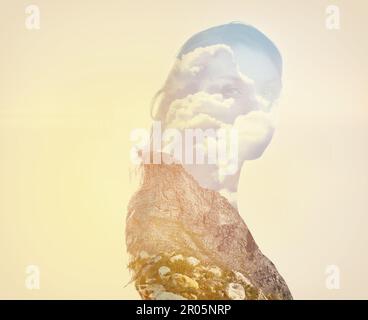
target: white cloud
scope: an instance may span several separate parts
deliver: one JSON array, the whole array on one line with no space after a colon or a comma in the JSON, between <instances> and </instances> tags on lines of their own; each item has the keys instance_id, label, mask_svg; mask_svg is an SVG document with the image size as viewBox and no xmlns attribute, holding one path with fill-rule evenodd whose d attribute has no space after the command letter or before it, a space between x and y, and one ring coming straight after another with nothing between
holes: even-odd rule
<instances>
[{"instance_id":1,"label":"white cloud","mask_svg":"<svg viewBox=\"0 0 368 320\"><path fill-rule=\"evenodd\" d=\"M225 45L217 45L203 48L198 48L177 60L165 86L165 96L163 100L166 105L164 118L164 128L175 128L183 131L187 129L235 129L238 133L238 149L236 162L229 154L229 159L218 163L216 167L210 166L206 168L193 165L186 166L187 170L197 178L200 184L210 188L212 183L220 187L221 193L231 200L235 195L228 190L233 189L232 182L228 186L225 178L229 169L235 166L239 170L245 160L255 159L261 155L271 140L274 130L274 121L272 113L266 112L269 102L256 95L254 82L245 75L241 73L234 58L231 48ZM220 142L212 138L206 138L191 147L208 153L209 143L213 149L213 144ZM227 135L225 139L231 139L231 135ZM231 141L226 141L228 147Z\"/></svg>"}]
</instances>

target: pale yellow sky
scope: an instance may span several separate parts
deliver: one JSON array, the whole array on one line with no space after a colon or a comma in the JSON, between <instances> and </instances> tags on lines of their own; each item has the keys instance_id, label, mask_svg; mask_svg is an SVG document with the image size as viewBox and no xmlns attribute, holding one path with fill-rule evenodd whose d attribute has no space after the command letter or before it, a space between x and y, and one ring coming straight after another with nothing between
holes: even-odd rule
<instances>
[{"instance_id":1,"label":"pale yellow sky","mask_svg":"<svg viewBox=\"0 0 368 320\"><path fill-rule=\"evenodd\" d=\"M35 0L41 11L41 29L30 31L24 26L26 1L7 1L1 4L0 43L0 298L103 298L126 299L139 297L132 286L124 287L129 278L124 243L125 209L133 188L129 180L129 134L132 129L149 125L149 104L152 97L162 84L182 43L194 33L214 25L238 20L254 25L278 45L284 60L283 92L279 102L280 122L271 145L260 160L246 163L240 183L240 211L263 252L276 264L296 299L367 298L368 281L364 273L368 266L367 202L368 158L366 143L368 136L368 94L366 77L368 69L368 41L366 36L368 8L365 0L333 1L341 10L341 30L325 29L325 8L332 1L259 0L199 1L55 1ZM28 290L25 286L25 268L31 264L39 265L41 273L41 290ZM325 285L325 268L332 264L340 267L341 285L340 290L328 290Z\"/></svg>"}]
</instances>

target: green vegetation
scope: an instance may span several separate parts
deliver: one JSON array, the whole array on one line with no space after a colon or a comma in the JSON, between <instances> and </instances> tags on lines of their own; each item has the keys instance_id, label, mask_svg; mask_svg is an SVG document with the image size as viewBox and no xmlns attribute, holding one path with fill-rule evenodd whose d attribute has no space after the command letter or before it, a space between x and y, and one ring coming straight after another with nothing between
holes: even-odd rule
<instances>
[{"instance_id":1,"label":"green vegetation","mask_svg":"<svg viewBox=\"0 0 368 320\"><path fill-rule=\"evenodd\" d=\"M143 299L154 299L157 290L172 292L188 299L215 300L228 300L230 299L226 291L227 286L231 283L236 283L241 284L244 289L246 299L259 299L260 295L259 290L248 282L242 281L238 278L232 270L225 270L215 266L202 263L194 257L185 256L176 252L167 253L162 252L154 256L150 256L146 253L140 254L137 258L130 262L129 267L133 272L136 287ZM244 275L245 279L249 279L248 275ZM167 267L170 271L166 273L162 271L168 271ZM160 267L166 267L161 269L160 275Z\"/></svg>"}]
</instances>

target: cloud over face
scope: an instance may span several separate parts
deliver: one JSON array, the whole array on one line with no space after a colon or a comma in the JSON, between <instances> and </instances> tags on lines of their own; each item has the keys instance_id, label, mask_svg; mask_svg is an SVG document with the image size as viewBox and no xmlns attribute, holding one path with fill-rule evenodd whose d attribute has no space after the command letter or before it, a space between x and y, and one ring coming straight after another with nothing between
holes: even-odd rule
<instances>
[{"instance_id":1,"label":"cloud over face","mask_svg":"<svg viewBox=\"0 0 368 320\"><path fill-rule=\"evenodd\" d=\"M161 107L164 112L162 117L166 128L175 128L181 130L189 128L214 129L228 129L235 128L239 133L239 161L256 158L260 156L272 138L273 128L272 114L266 111L269 102L256 95L253 80L249 78L240 71L231 48L225 45L215 45L204 48L198 48L182 56L182 58L177 60L165 86L165 95Z\"/></svg>"},{"instance_id":2,"label":"cloud over face","mask_svg":"<svg viewBox=\"0 0 368 320\"><path fill-rule=\"evenodd\" d=\"M167 81L164 89L165 95L160 107L162 119L168 112L172 118L171 108L178 109L178 103L182 105L186 103L186 108L191 108L195 112L199 112L206 113L215 117L220 118L223 122L231 124L239 114L245 114L254 110L265 110L267 107L267 101L257 96L253 80L240 72L238 65L235 60L233 52L230 47L223 45L216 45L203 48L198 48L177 60ZM202 105L198 105L200 99Z\"/></svg>"}]
</instances>

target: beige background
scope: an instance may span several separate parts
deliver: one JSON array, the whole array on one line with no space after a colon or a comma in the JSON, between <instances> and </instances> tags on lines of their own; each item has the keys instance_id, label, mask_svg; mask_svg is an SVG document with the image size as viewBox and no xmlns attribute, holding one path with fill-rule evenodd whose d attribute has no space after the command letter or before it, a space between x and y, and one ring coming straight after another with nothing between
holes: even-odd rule
<instances>
[{"instance_id":1,"label":"beige background","mask_svg":"<svg viewBox=\"0 0 368 320\"><path fill-rule=\"evenodd\" d=\"M29 31L24 27L26 1L8 1L0 3L0 298L106 298L127 299L139 297L132 286L124 287L129 278L123 232L126 207L132 188L129 178L129 132L135 128L149 125L149 100L163 82L181 44L195 32L214 25L239 20L252 24L268 35L278 45L284 60L284 88L279 104L281 108L281 120L272 144L260 160L247 164L242 173L240 210L262 251L271 258L285 278L295 298L368 298L366 272L368 265L367 241L368 121L367 59L368 53L368 5L365 0L325 1L266 0L174 1L169 0L145 1L57 1L35 0L41 11L41 30ZM341 29L333 32L325 28L325 9L328 4L339 5L341 13ZM25 286L25 267L30 264L39 265L41 272L41 290L28 290ZM331 264L339 266L341 274L341 290L328 290L325 285L325 267Z\"/></svg>"}]
</instances>

